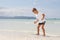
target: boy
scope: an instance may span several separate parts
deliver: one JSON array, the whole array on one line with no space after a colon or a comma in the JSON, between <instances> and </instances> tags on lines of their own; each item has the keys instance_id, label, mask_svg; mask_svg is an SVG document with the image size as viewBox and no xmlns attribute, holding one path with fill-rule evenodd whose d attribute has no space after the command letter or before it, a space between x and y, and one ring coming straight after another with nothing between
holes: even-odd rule
<instances>
[{"instance_id":1,"label":"boy","mask_svg":"<svg viewBox=\"0 0 60 40\"><path fill-rule=\"evenodd\" d=\"M35 25L38 21L37 33L38 36L39 34L39 28L43 27L42 28L43 32L43 36L45 36L45 31L44 27L45 23L45 14L43 14L39 13L37 9L35 8L34 7L32 11L36 17L36 20L34 22Z\"/></svg>"}]
</instances>

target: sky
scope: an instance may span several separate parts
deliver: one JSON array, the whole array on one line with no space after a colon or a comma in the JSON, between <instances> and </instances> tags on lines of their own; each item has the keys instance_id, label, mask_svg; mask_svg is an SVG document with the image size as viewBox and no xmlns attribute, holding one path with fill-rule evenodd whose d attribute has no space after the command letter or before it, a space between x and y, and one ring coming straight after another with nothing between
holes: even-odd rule
<instances>
[{"instance_id":1,"label":"sky","mask_svg":"<svg viewBox=\"0 0 60 40\"><path fill-rule=\"evenodd\" d=\"M34 14L32 12L32 8L34 8L34 7L38 9L40 11L38 12L45 13L47 18L60 18L60 0L0 0L0 16L12 16L10 17L19 16L34 16Z\"/></svg>"}]
</instances>

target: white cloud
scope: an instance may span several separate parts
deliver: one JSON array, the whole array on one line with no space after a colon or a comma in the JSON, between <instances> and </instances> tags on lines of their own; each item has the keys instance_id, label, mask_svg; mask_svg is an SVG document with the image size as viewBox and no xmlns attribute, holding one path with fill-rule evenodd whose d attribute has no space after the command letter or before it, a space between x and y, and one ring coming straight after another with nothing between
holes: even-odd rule
<instances>
[{"instance_id":1,"label":"white cloud","mask_svg":"<svg viewBox=\"0 0 60 40\"><path fill-rule=\"evenodd\" d=\"M0 10L0 16L31 16L32 12L30 8L8 8L4 9L5 8L1 9Z\"/></svg>"}]
</instances>

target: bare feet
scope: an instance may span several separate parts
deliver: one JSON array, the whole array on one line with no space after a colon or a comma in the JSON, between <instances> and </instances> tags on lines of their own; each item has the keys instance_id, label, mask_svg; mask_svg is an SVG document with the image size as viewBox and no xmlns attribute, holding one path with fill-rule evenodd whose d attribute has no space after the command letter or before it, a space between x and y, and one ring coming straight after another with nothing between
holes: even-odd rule
<instances>
[{"instance_id":1,"label":"bare feet","mask_svg":"<svg viewBox=\"0 0 60 40\"><path fill-rule=\"evenodd\" d=\"M40 34L35 34L38 35Z\"/></svg>"},{"instance_id":2,"label":"bare feet","mask_svg":"<svg viewBox=\"0 0 60 40\"><path fill-rule=\"evenodd\" d=\"M47 36L45 34L42 36Z\"/></svg>"}]
</instances>

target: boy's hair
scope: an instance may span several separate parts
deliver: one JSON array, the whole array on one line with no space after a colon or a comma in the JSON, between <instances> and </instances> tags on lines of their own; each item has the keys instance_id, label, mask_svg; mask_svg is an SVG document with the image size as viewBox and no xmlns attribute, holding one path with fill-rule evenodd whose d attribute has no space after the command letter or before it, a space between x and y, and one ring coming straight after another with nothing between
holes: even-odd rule
<instances>
[{"instance_id":1,"label":"boy's hair","mask_svg":"<svg viewBox=\"0 0 60 40\"><path fill-rule=\"evenodd\" d=\"M35 8L33 8L32 12L37 11L37 9Z\"/></svg>"}]
</instances>

